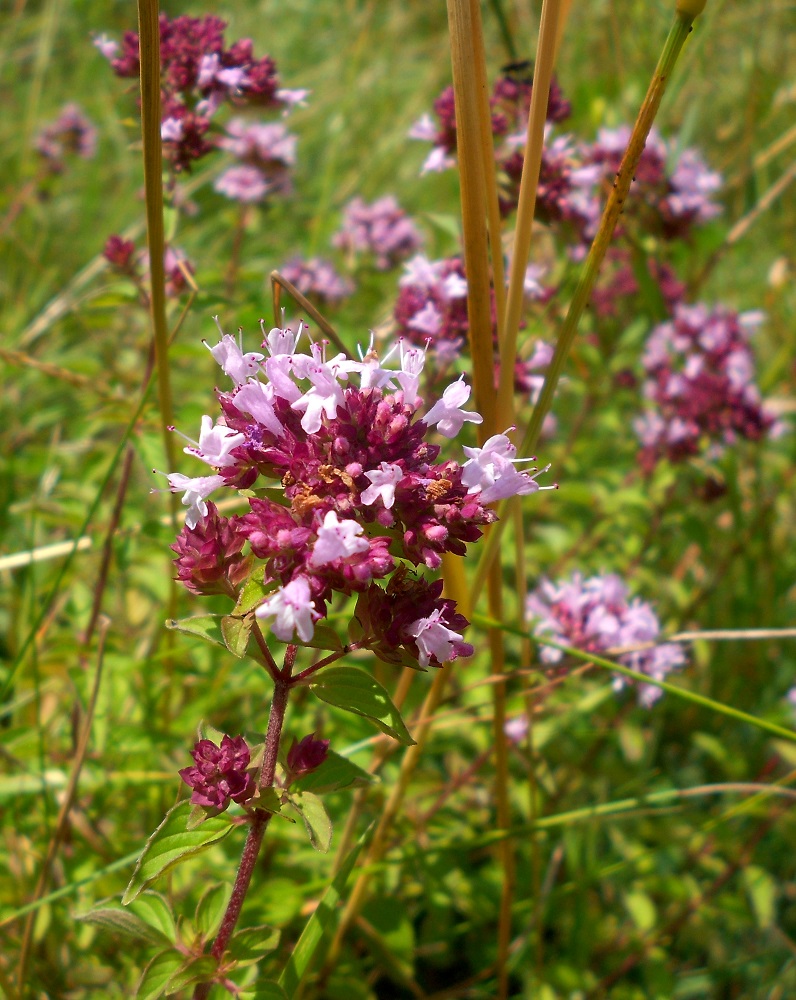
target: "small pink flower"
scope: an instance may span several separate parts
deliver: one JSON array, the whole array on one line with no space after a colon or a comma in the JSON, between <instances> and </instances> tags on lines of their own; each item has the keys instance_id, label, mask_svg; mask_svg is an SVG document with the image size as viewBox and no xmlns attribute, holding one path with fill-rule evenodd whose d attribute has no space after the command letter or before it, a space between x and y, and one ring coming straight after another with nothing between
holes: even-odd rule
<instances>
[{"instance_id":1,"label":"small pink flower","mask_svg":"<svg viewBox=\"0 0 796 1000\"><path fill-rule=\"evenodd\" d=\"M300 576L295 578L262 603L256 610L256 617L261 618L274 617L276 620L272 626L273 633L284 642L291 642L296 634L304 642L310 641L314 633L314 623L320 616L313 605L309 581L304 577Z\"/></svg>"},{"instance_id":2,"label":"small pink flower","mask_svg":"<svg viewBox=\"0 0 796 1000\"><path fill-rule=\"evenodd\" d=\"M313 547L309 562L310 566L321 567L340 559L344 559L362 552L369 551L370 546L368 540L363 537L363 527L352 519L340 520L335 511L329 511L325 516L322 527L318 531L318 537Z\"/></svg>"},{"instance_id":3,"label":"small pink flower","mask_svg":"<svg viewBox=\"0 0 796 1000\"><path fill-rule=\"evenodd\" d=\"M458 434L465 422L480 424L483 420L482 416L476 412L466 411L462 408L469 398L471 393L471 387L464 382L462 375L458 380L446 388L441 399L436 402L425 416L425 422L430 426L436 425L439 433L446 437L453 438Z\"/></svg>"}]
</instances>

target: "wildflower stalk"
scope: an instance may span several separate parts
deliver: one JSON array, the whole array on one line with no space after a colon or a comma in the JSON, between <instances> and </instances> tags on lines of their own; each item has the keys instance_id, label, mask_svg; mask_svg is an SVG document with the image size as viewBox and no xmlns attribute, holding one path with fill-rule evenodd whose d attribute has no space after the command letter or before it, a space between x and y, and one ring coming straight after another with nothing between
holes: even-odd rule
<instances>
[{"instance_id":1,"label":"wildflower stalk","mask_svg":"<svg viewBox=\"0 0 796 1000\"><path fill-rule=\"evenodd\" d=\"M690 31L695 14L678 6L674 22L670 30L631 135L597 232L585 262L568 311L557 339L554 354L547 371L544 384L519 448L519 455L531 454L538 441L544 419L550 409L556 388L575 337L580 319L589 299L621 213L648 136L658 111L667 83ZM472 587L472 597L474 604L481 591L496 557L507 520L502 516L486 537ZM505 502L499 512L504 512Z\"/></svg>"},{"instance_id":2,"label":"wildflower stalk","mask_svg":"<svg viewBox=\"0 0 796 1000\"><path fill-rule=\"evenodd\" d=\"M143 155L150 278L150 303L156 360L159 403L165 450L169 467L176 468L177 454L173 435L168 428L174 424L168 355L169 338L165 310L165 269L164 262L165 240L163 214L162 148L161 142L160 45L158 0L139 0L138 9L140 49L140 75ZM173 497L172 509L175 513L178 505Z\"/></svg>"},{"instance_id":3,"label":"wildflower stalk","mask_svg":"<svg viewBox=\"0 0 796 1000\"><path fill-rule=\"evenodd\" d=\"M402 760L398 777L375 831L365 861L343 911L321 977L331 971L336 963L346 934L365 901L371 867L379 862L389 845L387 837L402 806L408 787L431 731L431 725L445 689L451 670L450 664L446 664L435 675L431 686L422 704L418 723L413 728L414 745L408 748ZM447 552L443 558L443 572L445 583L445 595L454 600L467 618L471 615L462 559ZM339 870L353 839L355 826L349 817L334 868ZM407 671L402 676L394 702L399 706L402 702L414 671ZM373 774L386 755L377 750L376 758L369 769ZM364 803L364 794L356 804L360 811Z\"/></svg>"},{"instance_id":4,"label":"wildflower stalk","mask_svg":"<svg viewBox=\"0 0 796 1000\"><path fill-rule=\"evenodd\" d=\"M217 960L221 959L229 943L242 909L266 830L272 814L262 809L255 809L252 815L249 830L231 895L218 932L211 949L211 955ZM278 751L292 680L291 675L297 647L290 645L287 649L283 668L275 679L274 690L265 742L264 756L258 782L258 788L263 791L273 786L275 776ZM194 989L194 1000L207 1000L213 983L201 983Z\"/></svg>"},{"instance_id":5,"label":"wildflower stalk","mask_svg":"<svg viewBox=\"0 0 796 1000\"><path fill-rule=\"evenodd\" d=\"M473 65L479 102L480 145L483 159L488 232L491 251L492 277L498 330L502 330L506 309L506 296L500 215L491 116L488 95L488 85L480 7L478 0L471 0L471 14L475 30L473 34Z\"/></svg>"}]
</instances>

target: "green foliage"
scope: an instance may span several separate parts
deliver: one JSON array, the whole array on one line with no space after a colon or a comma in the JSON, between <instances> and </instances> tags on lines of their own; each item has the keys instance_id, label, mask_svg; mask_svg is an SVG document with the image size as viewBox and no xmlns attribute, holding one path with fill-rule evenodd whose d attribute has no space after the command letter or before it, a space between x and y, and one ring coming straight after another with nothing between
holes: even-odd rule
<instances>
[{"instance_id":1,"label":"green foliage","mask_svg":"<svg viewBox=\"0 0 796 1000\"><path fill-rule=\"evenodd\" d=\"M393 703L384 687L364 671L353 667L329 667L321 672L317 679L309 684L310 690L323 701L340 709L369 719L384 733L406 746L414 743L408 732L399 712Z\"/></svg>"},{"instance_id":2,"label":"green foliage","mask_svg":"<svg viewBox=\"0 0 796 1000\"><path fill-rule=\"evenodd\" d=\"M246 829L175 798L201 719L209 739L228 733L262 744L273 686L250 626L266 586L252 577L237 602L172 592L170 505L151 469L168 470L153 394L139 408L150 343L149 319L134 281L112 277L98 255L112 231L143 239L135 87L115 78L87 35L135 29L133 7L82 2L9 5L0 29L0 79L9 112L0 118L0 297L3 301L0 491L0 558L34 551L39 561L2 566L0 606L0 869L0 991L14 987L26 922L31 921L25 986L32 997L186 997L217 969L204 950L219 926ZM472 626L475 657L455 665L378 863L368 864L365 904L337 951L329 951L363 859L357 835L384 812L435 672L402 679L402 667L355 650L290 695L286 739L315 731L333 746L322 767L257 802L275 814L226 960L241 997L257 1000L431 996L447 991L492 1000L503 877L498 852L507 836L515 853L509 993L544 1000L589 995L619 999L796 996L793 745L776 734L794 723L785 694L795 681L796 647L792 638L698 640L675 686L753 716L770 731L668 693L651 712L612 691L607 667L554 674L507 631L507 715L534 719L530 736L508 746L511 830L497 831L491 665L486 631ZM524 500L524 538L512 523L503 538L504 626L516 624L521 597L513 575L513 552L522 543L529 585L572 573L617 572L656 607L666 631L793 627L796 571L793 434L641 475L632 425L640 406L640 359L662 301L645 265L648 254L670 262L696 299L769 314L754 344L761 388L792 425L796 312L792 186L766 208L763 198L791 167L794 47L785 9L753 0L747 5L708 4L663 104L660 131L700 150L725 177L722 216L677 245L642 241L631 259L640 294L612 317L592 308L579 333L552 411L558 426L537 447L562 489ZM170 213L165 229L195 264L199 295L168 304L176 423L190 435L211 405L219 371L200 341L214 339L213 314L255 349L259 318L272 316L265 276L294 253L326 255L346 201L392 193L420 221L430 260L459 252L458 188L454 173L417 176L427 149L405 134L450 80L445 4L264 3L213 10L277 61L282 86L310 88L309 104L287 120L299 138L294 198L241 213L212 190L222 160L178 179L197 214ZM565 129L582 138L634 118L673 5L573 4L561 47L557 77L574 110ZM32 141L67 99L79 101L100 130L99 155L42 180ZM351 350L391 316L400 274L359 269L357 295L328 316ZM556 337L577 272L540 224L532 250L557 294L526 319L519 352ZM87 637L94 601L112 621L104 641L104 674L75 796L60 827L98 654L98 632ZM341 650L353 599L298 652L297 671ZM536 31L527 5L503 5L524 58ZM508 58L490 4L483 5L490 76ZM127 445L134 454L118 523L112 519ZM754 224L731 246L725 234L751 211ZM71 557L44 547L83 540ZM528 400L518 395L518 425L528 420ZM179 3L167 13L206 13ZM283 297L291 323L301 311ZM265 636L277 658L285 646ZM230 995L216 982L211 1000Z\"/></svg>"},{"instance_id":3,"label":"green foliage","mask_svg":"<svg viewBox=\"0 0 796 1000\"><path fill-rule=\"evenodd\" d=\"M123 904L131 903L153 881L183 862L206 850L226 837L232 832L233 827L227 815L209 817L196 829L187 829L191 808L190 802L182 801L170 809L162 822L148 840L122 899Z\"/></svg>"}]
</instances>

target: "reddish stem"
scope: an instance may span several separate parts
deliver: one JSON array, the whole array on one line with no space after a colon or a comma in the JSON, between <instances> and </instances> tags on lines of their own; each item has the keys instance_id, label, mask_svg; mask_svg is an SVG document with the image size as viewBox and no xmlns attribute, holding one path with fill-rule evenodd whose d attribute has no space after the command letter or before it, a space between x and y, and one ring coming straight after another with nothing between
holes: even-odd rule
<instances>
[{"instance_id":1,"label":"reddish stem","mask_svg":"<svg viewBox=\"0 0 796 1000\"><path fill-rule=\"evenodd\" d=\"M262 809L255 809L252 814L250 826L230 899L211 951L212 956L220 961L228 945L238 920L251 880L266 829L272 814ZM283 669L275 679L274 693L270 711L263 761L257 786L262 790L272 787L274 782L280 738L284 722L290 688L290 678L295 652L290 656L289 646ZM194 1000L207 1000L213 983L201 983L195 987Z\"/></svg>"},{"instance_id":2,"label":"reddish stem","mask_svg":"<svg viewBox=\"0 0 796 1000\"><path fill-rule=\"evenodd\" d=\"M361 648L367 639L344 646L340 651L332 653L322 659L294 676L291 680L291 686L298 686L311 676L322 668L340 659L349 653L357 649Z\"/></svg>"}]
</instances>

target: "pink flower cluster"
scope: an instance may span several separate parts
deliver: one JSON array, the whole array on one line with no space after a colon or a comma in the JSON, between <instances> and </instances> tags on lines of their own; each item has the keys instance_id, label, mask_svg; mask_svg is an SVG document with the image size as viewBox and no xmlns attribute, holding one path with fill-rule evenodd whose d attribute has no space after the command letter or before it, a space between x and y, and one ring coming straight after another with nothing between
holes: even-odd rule
<instances>
[{"instance_id":1,"label":"pink flower cluster","mask_svg":"<svg viewBox=\"0 0 796 1000\"><path fill-rule=\"evenodd\" d=\"M302 100L306 92L280 89L275 64L269 56L255 58L251 39L241 39L227 48L224 37L226 22L214 16L195 18L184 16L171 19L162 14L160 20L161 80L163 113L161 131L165 157L175 171L189 170L194 162L217 147L209 135L212 117L225 102L240 106L288 109ZM140 71L139 40L137 33L126 32L120 45L104 37L95 39L96 48L109 60L114 71L119 77L138 79Z\"/></svg>"},{"instance_id":2,"label":"pink flower cluster","mask_svg":"<svg viewBox=\"0 0 796 1000\"><path fill-rule=\"evenodd\" d=\"M368 205L360 196L355 198L345 207L343 225L331 242L354 259L362 254L372 257L376 270L387 271L415 252L422 244L422 238L414 224L393 196L387 195Z\"/></svg>"},{"instance_id":3,"label":"pink flower cluster","mask_svg":"<svg viewBox=\"0 0 796 1000\"><path fill-rule=\"evenodd\" d=\"M35 149L46 160L49 170L55 174L63 172L65 165L65 160L68 155L76 155L84 159L92 159L96 153L97 131L76 102L64 105L56 119L45 126L35 139Z\"/></svg>"},{"instance_id":4,"label":"pink flower cluster","mask_svg":"<svg viewBox=\"0 0 796 1000\"><path fill-rule=\"evenodd\" d=\"M694 149L684 149L678 154L674 143L667 143L654 128L649 136L637 168L625 211L639 216L648 230L669 239L687 236L694 226L704 224L720 214L722 207L711 199L722 186L721 176L708 168L701 156ZM614 129L601 129L594 144L583 149L584 161L600 167L604 183L612 183L628 143L631 132L629 125ZM676 158L674 168L670 171L667 165Z\"/></svg>"},{"instance_id":5,"label":"pink flower cluster","mask_svg":"<svg viewBox=\"0 0 796 1000\"><path fill-rule=\"evenodd\" d=\"M239 162L225 171L214 182L214 189L229 198L244 203L260 202L273 195L289 195L292 190L292 170L296 161L295 149L297 140L282 123L251 123L237 117L228 123L225 136L218 141L218 147L230 152Z\"/></svg>"},{"instance_id":6,"label":"pink flower cluster","mask_svg":"<svg viewBox=\"0 0 796 1000\"><path fill-rule=\"evenodd\" d=\"M755 365L748 338L764 318L761 313L737 313L727 308L680 304L675 309L673 319L656 327L649 336L643 361L647 377L643 393L655 406L636 421L636 431L642 443L642 466L649 471L662 456L675 463L698 454L709 444L716 450L741 438L756 441L775 429L775 419L764 406L754 380Z\"/></svg>"},{"instance_id":7,"label":"pink flower cluster","mask_svg":"<svg viewBox=\"0 0 796 1000\"><path fill-rule=\"evenodd\" d=\"M548 102L546 131L535 210L542 221L564 229L569 239L575 241L575 255L580 257L595 234L601 211L601 199L613 182L630 136L630 128L601 129L594 144L581 143L569 134L553 135L553 127L568 117L571 109L554 81ZM652 130L638 167L626 208L625 226L629 217L638 217L647 230L668 239L687 236L693 227L709 221L722 211L712 198L721 186L721 176L710 170L696 151L688 149L679 152ZM524 160L524 152L532 84L509 75L496 81L491 99L492 121L501 210L506 215L516 209ZM410 130L409 137L430 142L434 145L420 172L442 171L455 165L456 135L453 90L448 87L433 104L436 120L426 113Z\"/></svg>"},{"instance_id":8,"label":"pink flower cluster","mask_svg":"<svg viewBox=\"0 0 796 1000\"><path fill-rule=\"evenodd\" d=\"M286 262L280 273L304 295L319 305L328 307L336 305L353 293L354 287L352 282L338 273L330 261L316 257L304 260L296 255Z\"/></svg>"},{"instance_id":9,"label":"pink flower cluster","mask_svg":"<svg viewBox=\"0 0 796 1000\"><path fill-rule=\"evenodd\" d=\"M195 593L227 592L234 599L244 573L241 553L244 541L263 572L268 593L256 612L279 640L309 642L334 595L358 595L359 646L375 649L384 659L433 666L471 651L460 635L465 621L441 595L441 584L427 582L409 566L438 569L446 551L461 555L496 516L488 505L505 497L537 492L539 470L519 471L515 448L504 434L494 435L480 448L465 448L466 462L439 461L440 446L426 440L431 428L451 439L468 423L481 423L481 416L464 408L471 391L461 378L451 384L421 418L418 388L426 354L421 349L399 344L398 368L387 368L372 348L357 362L342 354L328 358L325 344L311 343L309 354L296 351L304 330L297 331L276 328L265 334L262 352L244 353L232 337L224 335L211 352L235 385L231 391L218 393L223 417L216 423L204 416L198 442L184 449L213 468L213 474L192 478L174 473L168 476L171 490L182 493L187 510L186 526L174 544L178 577ZM221 486L247 490L249 512L226 519L206 499ZM272 493L267 486L280 483L282 489ZM391 578L385 590L376 582Z\"/></svg>"},{"instance_id":10,"label":"pink flower cluster","mask_svg":"<svg viewBox=\"0 0 796 1000\"><path fill-rule=\"evenodd\" d=\"M498 143L507 139L508 156L516 143L514 139L521 134L523 143L531 103L532 81L513 75L506 75L496 80L490 100L492 132ZM435 101L433 107L437 122L428 114L424 114L409 131L409 138L433 142L433 147L421 170L421 174L441 171L454 165L457 145L454 92L452 87L447 87ZM563 96L557 83L553 81L549 97L546 117L548 122L559 122L565 120L571 112L571 106ZM499 163L505 159L505 153L497 153Z\"/></svg>"},{"instance_id":11,"label":"pink flower cluster","mask_svg":"<svg viewBox=\"0 0 796 1000\"><path fill-rule=\"evenodd\" d=\"M562 645L573 647L588 653L613 655L620 663L657 681L664 681L669 673L682 667L687 662L682 647L675 643L657 644L660 633L660 625L651 605L638 599L629 600L627 587L616 574L608 574L584 579L578 572L570 578L556 583L545 581L528 597L527 610L529 618L534 619L534 634ZM661 690L653 685L640 684L638 695L639 703L648 708L661 697ZM553 647L543 646L540 655L543 662L552 666L562 662L565 653ZM614 687L618 692L630 682L620 674L614 678ZM637 646L646 646L641 649L631 649Z\"/></svg>"},{"instance_id":12,"label":"pink flower cluster","mask_svg":"<svg viewBox=\"0 0 796 1000\"><path fill-rule=\"evenodd\" d=\"M453 257L431 262L424 255L416 255L404 265L404 273L399 282L399 292L394 311L394 318L399 336L419 346L426 346L434 355L437 371L442 373L459 358L466 343L469 327L467 311L467 283L461 258ZM552 358L552 349L542 341L538 341L530 358L516 360L515 383L518 391L529 394L534 402L544 379L543 372ZM527 270L525 285L527 301L545 302L554 291L539 284L544 269L531 264ZM493 307L493 328L496 321Z\"/></svg>"},{"instance_id":13,"label":"pink flower cluster","mask_svg":"<svg viewBox=\"0 0 796 1000\"><path fill-rule=\"evenodd\" d=\"M218 812L224 811L232 801L243 804L253 797L257 787L254 778L248 770L250 763L250 750L243 736L232 738L226 734L222 739L220 747L208 739L199 740L191 752L195 766L183 768L178 772L185 783L193 789L191 801L194 805L200 805Z\"/></svg>"}]
</instances>

